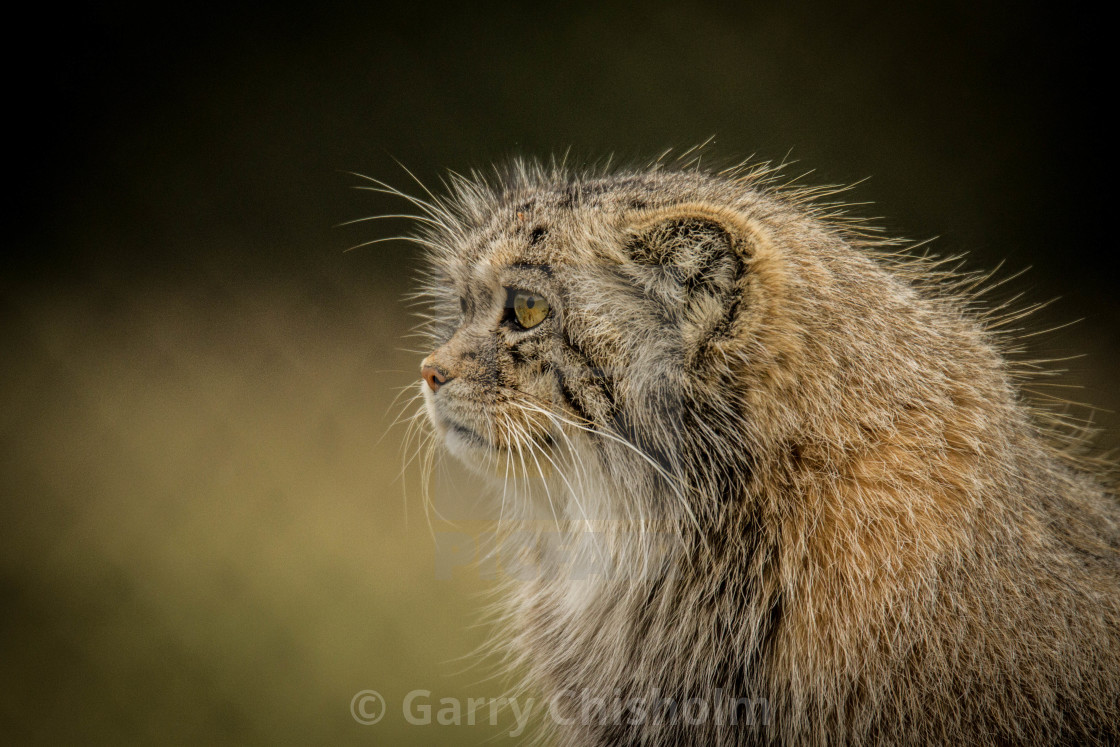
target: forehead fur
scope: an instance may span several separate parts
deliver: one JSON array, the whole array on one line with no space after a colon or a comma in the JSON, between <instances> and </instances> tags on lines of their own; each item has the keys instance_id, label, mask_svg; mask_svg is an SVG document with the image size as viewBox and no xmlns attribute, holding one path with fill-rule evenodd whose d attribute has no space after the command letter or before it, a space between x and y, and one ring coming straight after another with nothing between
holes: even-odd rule
<instances>
[{"instance_id":1,"label":"forehead fur","mask_svg":"<svg viewBox=\"0 0 1120 747\"><path fill-rule=\"evenodd\" d=\"M422 230L422 242L432 250L428 258L435 273L462 279L477 274L478 268L497 268L521 264L540 265L625 261L622 244L627 232L676 207L688 206L757 221L769 230L833 234L851 245L888 245L874 229L844 215L845 204L826 200L843 189L834 187L804 188L783 185L770 164L741 165L718 172L702 171L697 167L682 171L657 163L638 169L572 171L560 164L515 160L489 177L476 172L468 177L453 173L449 182L449 194L430 203L430 220Z\"/></svg>"}]
</instances>

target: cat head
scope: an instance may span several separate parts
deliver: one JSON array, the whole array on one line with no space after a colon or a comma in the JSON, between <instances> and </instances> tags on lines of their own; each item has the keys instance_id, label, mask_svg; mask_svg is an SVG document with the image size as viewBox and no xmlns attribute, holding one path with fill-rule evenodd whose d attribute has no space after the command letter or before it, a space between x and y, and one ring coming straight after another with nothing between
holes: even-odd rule
<instances>
[{"instance_id":1,"label":"cat head","mask_svg":"<svg viewBox=\"0 0 1120 747\"><path fill-rule=\"evenodd\" d=\"M687 172L582 179L557 174L494 187L474 182L460 184L456 199L437 207L438 225L422 237L430 252L423 293L433 314L425 328L431 351L422 361L422 392L431 424L450 451L480 471L499 474L520 468L546 476L576 463L629 486L639 482L685 485L707 493L728 491L746 476L740 374L755 295L763 294L749 270L762 241L756 229L710 194L727 185Z\"/></svg>"}]
</instances>

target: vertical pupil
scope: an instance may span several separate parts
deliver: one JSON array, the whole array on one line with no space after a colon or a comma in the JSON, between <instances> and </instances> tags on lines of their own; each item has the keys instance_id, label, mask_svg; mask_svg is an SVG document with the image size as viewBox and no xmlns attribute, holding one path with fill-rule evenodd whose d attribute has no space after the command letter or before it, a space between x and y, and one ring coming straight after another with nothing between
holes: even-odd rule
<instances>
[{"instance_id":1,"label":"vertical pupil","mask_svg":"<svg viewBox=\"0 0 1120 747\"><path fill-rule=\"evenodd\" d=\"M535 304L535 299L533 296L529 296L526 301L526 307L530 309L534 308Z\"/></svg>"}]
</instances>

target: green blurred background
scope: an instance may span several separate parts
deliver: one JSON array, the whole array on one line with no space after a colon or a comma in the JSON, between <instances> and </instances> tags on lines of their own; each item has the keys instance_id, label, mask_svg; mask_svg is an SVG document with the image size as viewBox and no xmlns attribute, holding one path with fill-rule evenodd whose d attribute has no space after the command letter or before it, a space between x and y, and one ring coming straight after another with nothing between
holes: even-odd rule
<instances>
[{"instance_id":1,"label":"green blurred background","mask_svg":"<svg viewBox=\"0 0 1120 747\"><path fill-rule=\"evenodd\" d=\"M895 235L936 240L940 253L969 252L971 267L1035 268L995 295L1059 300L1030 322L1034 330L1081 318L1073 327L1031 339L1035 355L1066 358L1068 397L1097 405L1103 445L1117 445L1120 356L1112 216L1112 126L1104 111L1114 86L1106 25L1015 4L681 4L373 6L182 6L138 13L110 4L75 11L42 7L9 28L6 232L0 279L0 737L5 743L92 742L478 744L510 727L416 727L400 718L400 698L411 689L460 698L497 695L503 686L469 655L487 634L479 623L487 583L465 569L440 578L414 464L399 481L403 427L392 428L394 395L415 380L420 355L408 351L406 293L417 250L399 241L345 253L346 247L405 231L404 222L335 224L406 207L380 195L352 190L355 170L416 191L394 158L428 182L515 154L639 160L715 137L715 158L796 159L790 175L813 170L806 182L862 182L851 195ZM351 719L350 697L368 687L384 693L390 712L374 727ZM436 520L434 532L465 531Z\"/></svg>"}]
</instances>

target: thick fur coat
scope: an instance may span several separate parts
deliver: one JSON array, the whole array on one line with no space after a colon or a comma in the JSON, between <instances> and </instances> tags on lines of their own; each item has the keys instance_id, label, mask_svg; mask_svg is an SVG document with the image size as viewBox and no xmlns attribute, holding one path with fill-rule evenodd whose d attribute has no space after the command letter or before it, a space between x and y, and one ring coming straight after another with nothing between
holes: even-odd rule
<instances>
[{"instance_id":1,"label":"thick fur coat","mask_svg":"<svg viewBox=\"0 0 1120 747\"><path fill-rule=\"evenodd\" d=\"M500 641L532 688L556 705L542 735L562 745L915 744L1114 744L1120 742L1120 504L1108 468L1087 457L1083 438L1021 394L1029 365L1012 363L1014 342L1000 331L1015 313L982 310L977 290L985 280L894 249L829 207L811 190L780 189L764 168L715 173L665 167L585 174L518 162L499 178L453 178L449 197L420 200L430 267L423 287L431 345L423 396L433 432L448 449L494 479L505 522L542 528L528 552L541 561L560 537L568 555L552 571L506 583ZM509 298L517 290L547 301L548 318L526 330L511 313Z\"/></svg>"}]
</instances>

